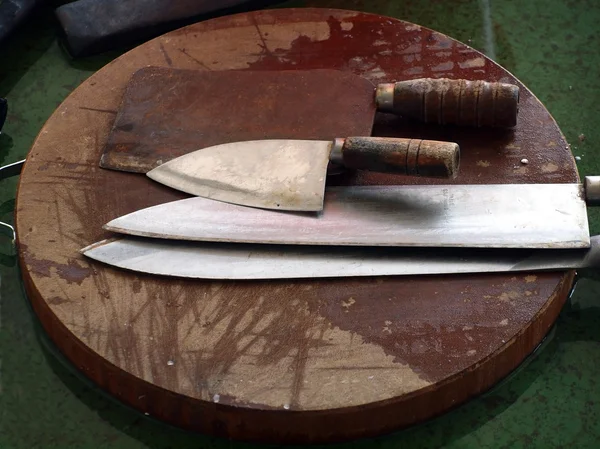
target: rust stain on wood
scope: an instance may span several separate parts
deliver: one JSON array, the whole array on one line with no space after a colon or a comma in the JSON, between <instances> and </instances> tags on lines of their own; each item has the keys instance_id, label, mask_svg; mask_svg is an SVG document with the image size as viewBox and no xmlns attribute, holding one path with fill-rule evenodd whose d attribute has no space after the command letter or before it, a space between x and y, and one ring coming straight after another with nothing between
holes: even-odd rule
<instances>
[{"instance_id":1,"label":"rust stain on wood","mask_svg":"<svg viewBox=\"0 0 600 449\"><path fill-rule=\"evenodd\" d=\"M64 280L69 284L73 284L81 285L84 280L92 274L92 269L88 266L83 266L74 259L68 259L67 263L59 263L55 261L46 259L38 259L27 252L27 245L20 245L20 249L26 261L29 270L43 277L51 277L55 275Z\"/></svg>"}]
</instances>

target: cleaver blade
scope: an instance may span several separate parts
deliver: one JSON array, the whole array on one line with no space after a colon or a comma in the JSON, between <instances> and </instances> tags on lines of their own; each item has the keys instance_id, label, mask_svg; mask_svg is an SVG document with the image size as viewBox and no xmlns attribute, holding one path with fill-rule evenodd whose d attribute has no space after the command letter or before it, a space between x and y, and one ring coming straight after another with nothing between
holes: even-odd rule
<instances>
[{"instance_id":1,"label":"cleaver blade","mask_svg":"<svg viewBox=\"0 0 600 449\"><path fill-rule=\"evenodd\" d=\"M587 214L587 206L600 198L600 189L586 187L600 185L597 177L588 177L585 184L531 184L372 186L330 187L326 190L323 210L319 212L288 212L252 208L196 197L171 202L139 210L112 220L103 227L108 231L145 237L197 241L300 245L515 248L587 248L590 244Z\"/></svg>"}]
</instances>

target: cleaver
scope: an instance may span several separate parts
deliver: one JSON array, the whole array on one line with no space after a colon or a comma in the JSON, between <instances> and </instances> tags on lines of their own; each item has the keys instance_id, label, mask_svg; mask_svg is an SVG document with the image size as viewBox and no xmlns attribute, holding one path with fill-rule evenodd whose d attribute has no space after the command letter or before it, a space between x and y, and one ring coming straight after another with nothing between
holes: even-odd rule
<instances>
[{"instance_id":1,"label":"cleaver","mask_svg":"<svg viewBox=\"0 0 600 449\"><path fill-rule=\"evenodd\" d=\"M104 225L105 230L137 236L191 241L322 246L451 247L568 249L590 247L590 241L586 207L600 204L600 177L586 177L584 183L544 184L357 186L327 188L321 212L291 212L252 208L196 197L171 202L147 208L117 218Z\"/></svg>"},{"instance_id":2,"label":"cleaver","mask_svg":"<svg viewBox=\"0 0 600 449\"><path fill-rule=\"evenodd\" d=\"M326 176L329 162L348 168L417 176L455 178L459 168L460 156L459 146L455 143L414 139L371 137L348 137L335 139L331 141L275 139L228 143L202 149L176 158L148 172L147 176L155 181L184 192L211 199L235 204L261 208L295 211L322 211Z\"/></svg>"},{"instance_id":3,"label":"cleaver","mask_svg":"<svg viewBox=\"0 0 600 449\"><path fill-rule=\"evenodd\" d=\"M152 67L138 69L129 79L100 160L101 168L140 173L145 173L167 161L199 149L230 142L269 139L293 139L330 140L338 136L371 136L376 113L390 113L421 122L478 126L511 127L516 123L519 94L518 87L511 84L481 81L434 79L420 79L374 85L370 80L350 72L330 69L268 71L239 70L207 71Z\"/></svg>"}]
</instances>

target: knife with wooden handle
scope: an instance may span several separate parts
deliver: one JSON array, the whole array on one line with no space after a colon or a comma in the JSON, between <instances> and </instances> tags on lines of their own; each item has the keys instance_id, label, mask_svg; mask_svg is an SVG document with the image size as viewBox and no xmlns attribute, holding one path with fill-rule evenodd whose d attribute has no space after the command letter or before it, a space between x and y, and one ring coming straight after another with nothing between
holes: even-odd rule
<instances>
[{"instance_id":1,"label":"knife with wooden handle","mask_svg":"<svg viewBox=\"0 0 600 449\"><path fill-rule=\"evenodd\" d=\"M173 159L148 172L147 177L172 188L198 196L229 203L260 208L299 211L322 211L328 163L332 162L350 168L414 176L452 178L456 176L460 163L460 149L457 143L413 139L370 137L345 137L331 141L279 139L235 142L204 148Z\"/></svg>"}]
</instances>

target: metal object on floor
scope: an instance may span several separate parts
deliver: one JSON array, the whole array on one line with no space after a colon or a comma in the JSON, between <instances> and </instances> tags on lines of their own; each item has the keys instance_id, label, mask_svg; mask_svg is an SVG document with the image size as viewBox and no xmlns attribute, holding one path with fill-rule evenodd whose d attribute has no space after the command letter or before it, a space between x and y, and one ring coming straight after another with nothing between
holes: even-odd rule
<instances>
[{"instance_id":1,"label":"metal object on floor","mask_svg":"<svg viewBox=\"0 0 600 449\"><path fill-rule=\"evenodd\" d=\"M0 167L0 181L6 179L10 177L17 176L21 173L25 160L22 160ZM15 231L13 226L9 224L4 222L0 222L0 233L11 238L11 242L14 244L16 237Z\"/></svg>"},{"instance_id":2,"label":"metal object on floor","mask_svg":"<svg viewBox=\"0 0 600 449\"><path fill-rule=\"evenodd\" d=\"M17 249L16 246L16 235L15 228L10 224L0 220L0 234L9 239L8 251L0 253L0 264L6 266L14 266L16 262ZM21 173L25 160L22 160L0 167L0 181L4 180L10 177L17 176Z\"/></svg>"}]
</instances>

